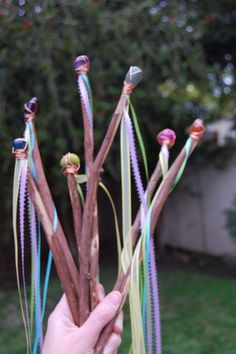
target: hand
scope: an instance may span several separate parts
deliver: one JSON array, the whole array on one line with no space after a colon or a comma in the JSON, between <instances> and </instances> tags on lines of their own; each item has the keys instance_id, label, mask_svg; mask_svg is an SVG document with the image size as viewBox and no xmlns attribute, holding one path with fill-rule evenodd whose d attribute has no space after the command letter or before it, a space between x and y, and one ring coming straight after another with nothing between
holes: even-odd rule
<instances>
[{"instance_id":1,"label":"hand","mask_svg":"<svg viewBox=\"0 0 236 354\"><path fill-rule=\"evenodd\" d=\"M42 354L92 354L100 334L105 325L109 323L117 311L121 303L122 297L118 291L113 291L105 297L103 288L100 285L99 292L100 300L103 296L104 297L86 321L81 327L77 327L74 323L72 317L65 294L63 295L60 301L48 319L48 325ZM116 322L114 328L114 330L104 350L104 354L116 354L121 342L121 334L123 327L123 314L121 313Z\"/></svg>"}]
</instances>

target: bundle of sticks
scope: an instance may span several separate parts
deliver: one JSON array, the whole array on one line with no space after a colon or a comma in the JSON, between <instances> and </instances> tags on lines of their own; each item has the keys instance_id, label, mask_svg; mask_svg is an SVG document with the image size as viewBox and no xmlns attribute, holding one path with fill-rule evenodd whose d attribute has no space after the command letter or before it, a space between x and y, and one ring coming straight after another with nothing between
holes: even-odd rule
<instances>
[{"instance_id":1,"label":"bundle of sticks","mask_svg":"<svg viewBox=\"0 0 236 354\"><path fill-rule=\"evenodd\" d=\"M141 69L135 66L131 66L125 78L120 97L102 143L95 157L94 150L91 93L87 75L90 68L88 56L79 56L74 63L81 100L84 134L84 150L86 170L86 195L82 204L78 188L78 173L80 166L80 159L75 153L69 153L64 155L61 161L62 172L66 176L72 209L74 232L77 247L76 258L71 253L64 231L58 218L53 200L46 178L39 149L35 127L35 122L38 106L38 101L35 97L25 104L24 117L26 125L24 137L13 140L13 153L20 164L22 174L24 162L26 166L25 189L41 223L45 236L52 254L56 269L68 301L75 324L81 326L98 303L97 289L99 262L99 240L97 190L105 162L120 124L129 110L130 97L143 76ZM205 129L201 119L196 119L190 128L188 143L183 148L169 169L166 163L168 151L174 144L175 136L173 132L167 129L158 135L158 140L162 147L159 160L144 191L145 198L151 202L148 207L150 214L150 234L152 238L164 205L185 164L187 159L194 150L201 139ZM126 300L130 287L132 261L143 231L141 225L145 225L145 218L147 214L143 213L142 203L130 230L132 255L125 267L121 267L113 289L120 291L123 297L122 305L114 318L104 329L96 345L95 353L102 353L105 345L112 331L114 323ZM143 257L142 248L138 247L138 258L140 263ZM163 173L163 179L159 185L159 180ZM18 180L24 180L18 176ZM19 186L17 198L19 198Z\"/></svg>"}]
</instances>

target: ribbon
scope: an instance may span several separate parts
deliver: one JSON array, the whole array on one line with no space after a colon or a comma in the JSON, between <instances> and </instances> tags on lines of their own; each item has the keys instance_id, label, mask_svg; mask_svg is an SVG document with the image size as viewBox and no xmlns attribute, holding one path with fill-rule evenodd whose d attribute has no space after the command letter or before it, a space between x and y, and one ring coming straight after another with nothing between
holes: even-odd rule
<instances>
[{"instance_id":1,"label":"ribbon","mask_svg":"<svg viewBox=\"0 0 236 354\"><path fill-rule=\"evenodd\" d=\"M88 88L88 80L86 75L85 74L83 75L79 74L81 75L78 75L78 87L82 103L83 103L87 115L91 130L93 130L93 119L92 115L91 102L90 97L92 97L91 94L91 90L89 89L90 90L90 94L89 95ZM86 80L85 78L86 76Z\"/></svg>"},{"instance_id":2,"label":"ribbon","mask_svg":"<svg viewBox=\"0 0 236 354\"><path fill-rule=\"evenodd\" d=\"M144 164L144 168L147 181L149 180L148 163L146 153L146 151L142 136L139 126L137 116L133 105L128 95L127 97L129 104L129 106L131 111L132 119L139 146L141 152L142 158Z\"/></svg>"},{"instance_id":3,"label":"ribbon","mask_svg":"<svg viewBox=\"0 0 236 354\"><path fill-rule=\"evenodd\" d=\"M155 260L154 244L153 239L151 242L150 227L150 220L151 214L148 214L147 199L142 183L137 157L134 137L132 125L129 115L128 110L124 108L124 118L126 127L127 137L129 142L132 167L137 190L141 204L141 210L142 214L141 223L141 229L143 229L145 217L147 217L146 221L147 225L145 241L143 271L144 280L142 294L142 315L143 329L147 342L148 353L153 353L154 347L155 345L158 354L161 354L161 335L160 314L159 303L158 288L156 267ZM139 144L142 148L142 155L145 156L144 161L146 161L146 158L143 143ZM147 163L143 163L146 167L147 170ZM132 304L133 310L134 313L135 309ZM134 327L132 334L134 333L135 329ZM136 121L136 127L137 125L137 118Z\"/></svg>"},{"instance_id":4,"label":"ribbon","mask_svg":"<svg viewBox=\"0 0 236 354\"><path fill-rule=\"evenodd\" d=\"M183 174L185 168L189 157L190 156L191 148L191 142L192 144L191 138L188 138L185 145L185 157L183 162L180 168L173 184L172 191L178 183Z\"/></svg>"},{"instance_id":5,"label":"ribbon","mask_svg":"<svg viewBox=\"0 0 236 354\"><path fill-rule=\"evenodd\" d=\"M30 200L28 201L29 207L28 216L29 214L31 240L32 254L32 281L31 300L31 310L33 314L34 303L35 305L35 336L33 350L33 354L37 353L38 344L40 344L40 352L42 351L43 343L43 333L42 329L43 317L42 311L41 288L40 284L41 282L41 231L40 222L36 214L35 208ZM24 134L26 140L27 140L29 148L28 161L30 169L35 181L37 182L37 175L35 165L33 159L33 154L35 143L35 138L33 126L33 121L26 121L26 128ZM48 261L46 270L46 274L49 280L49 276L51 269L50 253L49 251ZM44 295L47 290L48 285L46 282L46 289L44 289ZM46 304L46 297L44 300L44 309Z\"/></svg>"},{"instance_id":6,"label":"ribbon","mask_svg":"<svg viewBox=\"0 0 236 354\"><path fill-rule=\"evenodd\" d=\"M46 270L44 282L43 293L42 312L41 320L40 325L42 329L45 313L47 297L49 282L51 271L52 264L53 258L52 253L53 252L49 251L48 257ZM54 207L54 211L53 228L53 232L56 233L58 222L58 217L57 212L55 206ZM38 331L36 335L33 351L33 354L36 354L38 346L40 334Z\"/></svg>"},{"instance_id":7,"label":"ribbon","mask_svg":"<svg viewBox=\"0 0 236 354\"><path fill-rule=\"evenodd\" d=\"M21 248L21 260L22 276L22 280L24 299L25 307L26 319L29 336L30 336L30 327L29 312L27 298L26 286L25 269L25 254L24 250L25 246L25 232L24 228L25 208L26 184L27 174L27 161L28 160L24 159L22 165L21 177L20 181L19 200L19 232Z\"/></svg>"},{"instance_id":8,"label":"ribbon","mask_svg":"<svg viewBox=\"0 0 236 354\"><path fill-rule=\"evenodd\" d=\"M20 184L21 175L23 167L23 160L19 160L17 159L15 163L14 175L13 184L13 215L12 213L13 221L13 231L14 237L15 255L15 259L16 275L18 292L21 312L22 317L23 321L26 340L27 348L27 354L31 353L31 339L28 331L27 322L24 309L23 302L21 287L20 279L19 266L19 261L18 248L19 250L18 241L17 221L18 207L18 203Z\"/></svg>"},{"instance_id":9,"label":"ribbon","mask_svg":"<svg viewBox=\"0 0 236 354\"><path fill-rule=\"evenodd\" d=\"M159 155L159 159L161 166L161 168L163 177L164 179L168 171L169 154L169 152L168 148L166 144L163 144L160 151Z\"/></svg>"}]
</instances>

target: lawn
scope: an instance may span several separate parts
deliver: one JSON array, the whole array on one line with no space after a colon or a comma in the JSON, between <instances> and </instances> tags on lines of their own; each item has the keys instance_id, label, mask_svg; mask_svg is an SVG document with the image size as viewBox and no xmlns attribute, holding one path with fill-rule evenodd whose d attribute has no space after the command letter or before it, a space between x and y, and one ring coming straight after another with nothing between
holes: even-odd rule
<instances>
[{"instance_id":1,"label":"lawn","mask_svg":"<svg viewBox=\"0 0 236 354\"><path fill-rule=\"evenodd\" d=\"M236 338L235 334L236 326L236 280L208 276L196 273L192 273L180 271L161 271L159 275L160 288L163 347L163 354L236 354ZM25 345L22 324L20 316L16 291L0 292L0 314L1 318L0 327L0 354L25 354ZM52 280L48 302L48 311L50 311L60 296L61 290L56 280ZM128 353L130 337L128 322L128 314L126 308L126 314L125 327L123 337L123 343L119 353L126 354ZM103 277L108 287L111 285L112 277L109 273L103 272Z\"/></svg>"}]
</instances>

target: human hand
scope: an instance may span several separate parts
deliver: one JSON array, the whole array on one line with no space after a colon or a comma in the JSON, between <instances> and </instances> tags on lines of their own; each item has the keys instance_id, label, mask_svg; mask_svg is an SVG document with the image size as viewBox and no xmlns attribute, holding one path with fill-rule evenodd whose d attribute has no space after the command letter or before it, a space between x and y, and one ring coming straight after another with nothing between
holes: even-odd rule
<instances>
[{"instance_id":1,"label":"human hand","mask_svg":"<svg viewBox=\"0 0 236 354\"><path fill-rule=\"evenodd\" d=\"M113 291L102 299L95 309L90 315L86 322L80 327L78 327L74 324L69 306L65 295L64 294L55 309L51 314L48 320L48 325L42 354L92 354L100 334L105 325L109 323L116 313L121 303L122 295L117 291ZM123 315L122 312L116 321L112 335L110 337L104 350L104 354L116 354L121 342L121 334L123 327ZM104 295L103 289L100 285L99 292L99 296L101 299Z\"/></svg>"}]
</instances>

